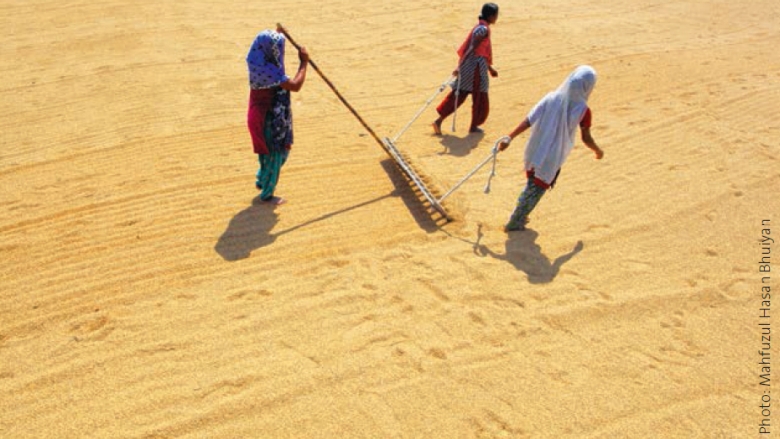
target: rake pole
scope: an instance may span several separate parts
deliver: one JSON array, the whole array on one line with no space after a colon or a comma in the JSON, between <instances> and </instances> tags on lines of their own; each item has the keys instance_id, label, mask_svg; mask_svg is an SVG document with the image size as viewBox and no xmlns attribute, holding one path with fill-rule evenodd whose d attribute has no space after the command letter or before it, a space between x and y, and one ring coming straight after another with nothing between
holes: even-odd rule
<instances>
[{"instance_id":1,"label":"rake pole","mask_svg":"<svg viewBox=\"0 0 780 439\"><path fill-rule=\"evenodd\" d=\"M309 63L312 67L339 99L356 118L382 148L396 163L401 170L420 190L424 196L430 203L432 207L442 215L445 219L449 221L450 217L440 204L427 188L422 180L418 175L405 160L389 138L386 138L384 142L346 100L331 81L326 77L313 60L309 59ZM277 28L296 49L300 50L301 47L297 44L286 29L279 23L277 23Z\"/></svg>"},{"instance_id":2,"label":"rake pole","mask_svg":"<svg viewBox=\"0 0 780 439\"><path fill-rule=\"evenodd\" d=\"M380 146L387 152L387 148L381 139L356 111L346 100L336 87L319 68L313 60L309 59L309 63L312 67L334 93L337 97L357 119L360 123L369 133ZM297 44L286 29L279 23L277 23L277 28L284 34L287 39L296 49L300 50L301 47Z\"/></svg>"}]
</instances>

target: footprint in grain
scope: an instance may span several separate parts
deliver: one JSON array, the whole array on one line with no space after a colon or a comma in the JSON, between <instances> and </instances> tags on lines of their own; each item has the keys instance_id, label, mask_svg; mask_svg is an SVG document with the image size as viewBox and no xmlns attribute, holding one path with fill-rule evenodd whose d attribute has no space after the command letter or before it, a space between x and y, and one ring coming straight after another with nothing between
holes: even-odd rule
<instances>
[{"instance_id":1,"label":"footprint in grain","mask_svg":"<svg viewBox=\"0 0 780 439\"><path fill-rule=\"evenodd\" d=\"M70 333L76 341L87 340L103 340L113 331L113 327L109 325L110 321L108 317L104 315L89 315L71 323L70 329Z\"/></svg>"},{"instance_id":2,"label":"footprint in grain","mask_svg":"<svg viewBox=\"0 0 780 439\"><path fill-rule=\"evenodd\" d=\"M422 285L432 292L435 297L442 301L447 302L451 301L450 297L445 293L443 289L434 284L433 281L428 280L420 279L420 284Z\"/></svg>"},{"instance_id":3,"label":"footprint in grain","mask_svg":"<svg viewBox=\"0 0 780 439\"><path fill-rule=\"evenodd\" d=\"M327 262L330 265L335 268L342 268L348 266L352 262L346 259L335 259Z\"/></svg>"},{"instance_id":4,"label":"footprint in grain","mask_svg":"<svg viewBox=\"0 0 780 439\"><path fill-rule=\"evenodd\" d=\"M468 315L474 323L478 324L482 326L486 326L486 323L484 319L474 312L469 312Z\"/></svg>"},{"instance_id":5,"label":"footprint in grain","mask_svg":"<svg viewBox=\"0 0 780 439\"><path fill-rule=\"evenodd\" d=\"M446 352L440 349L436 348L433 348L429 349L428 354L433 357L442 360L446 360L447 356Z\"/></svg>"},{"instance_id":6,"label":"footprint in grain","mask_svg":"<svg viewBox=\"0 0 780 439\"><path fill-rule=\"evenodd\" d=\"M471 423L474 430L474 437L483 438L481 437L498 438L507 438L524 439L530 437L524 429L515 426L509 421L491 410L485 410L480 418L471 418Z\"/></svg>"},{"instance_id":7,"label":"footprint in grain","mask_svg":"<svg viewBox=\"0 0 780 439\"><path fill-rule=\"evenodd\" d=\"M628 271L633 272L647 272L651 271L652 267L650 264L642 261L627 259L621 263L622 267Z\"/></svg>"},{"instance_id":8,"label":"footprint in grain","mask_svg":"<svg viewBox=\"0 0 780 439\"><path fill-rule=\"evenodd\" d=\"M730 280L724 284L722 284L720 289L725 297L729 299L746 298L750 297L753 289L749 280L743 277L739 277Z\"/></svg>"},{"instance_id":9,"label":"footprint in grain","mask_svg":"<svg viewBox=\"0 0 780 439\"><path fill-rule=\"evenodd\" d=\"M265 289L261 289L259 290L251 290L241 291L228 296L227 300L230 301L244 300L245 301L253 301L269 297L273 295L273 293Z\"/></svg>"},{"instance_id":10,"label":"footprint in grain","mask_svg":"<svg viewBox=\"0 0 780 439\"><path fill-rule=\"evenodd\" d=\"M680 328L685 326L684 318L684 314L678 311L673 315L665 318L660 321L660 326L665 329L676 328Z\"/></svg>"}]
</instances>

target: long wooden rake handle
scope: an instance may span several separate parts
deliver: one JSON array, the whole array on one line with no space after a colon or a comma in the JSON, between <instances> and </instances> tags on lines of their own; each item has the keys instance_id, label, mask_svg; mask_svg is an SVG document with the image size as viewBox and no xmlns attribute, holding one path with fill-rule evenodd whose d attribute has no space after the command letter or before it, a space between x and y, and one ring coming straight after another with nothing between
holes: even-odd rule
<instances>
[{"instance_id":1,"label":"long wooden rake handle","mask_svg":"<svg viewBox=\"0 0 780 439\"><path fill-rule=\"evenodd\" d=\"M347 108L358 120L380 146L389 154L384 143L374 131L347 101L334 85L319 68L313 60L309 59L309 63L312 67ZM297 44L286 29L279 23L277 23L277 28L284 34L287 39L296 49L300 50L301 47Z\"/></svg>"},{"instance_id":2,"label":"long wooden rake handle","mask_svg":"<svg viewBox=\"0 0 780 439\"><path fill-rule=\"evenodd\" d=\"M429 191L420 177L409 165L393 144L389 138L383 141L346 100L327 77L323 73L316 64L310 58L309 62L314 69L340 100L358 120L374 139L383 149L396 163L401 170L420 190L423 195L430 203L433 208L449 221L450 218L446 211ZM279 23L277 23L278 30L285 35L285 36L296 49L300 50L300 46L296 43L287 30Z\"/></svg>"}]
</instances>

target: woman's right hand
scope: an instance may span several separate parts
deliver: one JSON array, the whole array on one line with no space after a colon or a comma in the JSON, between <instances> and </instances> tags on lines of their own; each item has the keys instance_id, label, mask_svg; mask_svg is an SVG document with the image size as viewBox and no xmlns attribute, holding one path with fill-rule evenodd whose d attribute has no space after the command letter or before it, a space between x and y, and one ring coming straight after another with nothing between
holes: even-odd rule
<instances>
[{"instance_id":1,"label":"woman's right hand","mask_svg":"<svg viewBox=\"0 0 780 439\"><path fill-rule=\"evenodd\" d=\"M298 53L300 62L305 63L309 61L309 54L306 48L305 47L301 47Z\"/></svg>"}]
</instances>

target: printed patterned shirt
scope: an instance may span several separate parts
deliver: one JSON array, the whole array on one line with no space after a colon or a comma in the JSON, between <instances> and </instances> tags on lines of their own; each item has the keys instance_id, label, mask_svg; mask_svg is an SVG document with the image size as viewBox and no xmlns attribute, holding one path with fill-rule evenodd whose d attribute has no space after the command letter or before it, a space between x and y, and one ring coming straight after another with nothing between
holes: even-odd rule
<instances>
[{"instance_id":1,"label":"printed patterned shirt","mask_svg":"<svg viewBox=\"0 0 780 439\"><path fill-rule=\"evenodd\" d=\"M459 76L459 82L457 77L451 85L454 88L458 88L462 91L473 92L474 78L475 73L479 75L479 92L487 93L489 86L489 72L487 60L483 57L470 52L460 65ZM484 25L479 25L473 30L472 37L472 41L477 38L484 38L488 36L489 29Z\"/></svg>"}]
</instances>

